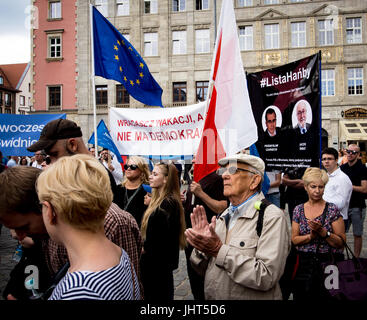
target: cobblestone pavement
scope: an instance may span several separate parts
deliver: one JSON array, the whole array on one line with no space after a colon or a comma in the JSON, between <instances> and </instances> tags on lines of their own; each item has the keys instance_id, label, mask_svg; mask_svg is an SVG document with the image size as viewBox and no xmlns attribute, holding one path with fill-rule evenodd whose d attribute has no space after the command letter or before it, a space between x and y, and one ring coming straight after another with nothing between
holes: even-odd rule
<instances>
[{"instance_id":1,"label":"cobblestone pavement","mask_svg":"<svg viewBox=\"0 0 367 320\"><path fill-rule=\"evenodd\" d=\"M0 296L1 294L0 300L3 300L2 296L2 292L5 287L8 280L10 271L12 270L16 263L12 259L13 254L17 244L17 241L11 238L9 230L3 226L0 238ZM174 299L177 300L193 300L193 299L187 274L185 254L181 249L179 259L179 267L174 272L174 284L175 288ZM367 258L367 218L364 224L363 247L361 257ZM352 226L350 230L347 234L347 242L353 251L353 243Z\"/></svg>"}]
</instances>

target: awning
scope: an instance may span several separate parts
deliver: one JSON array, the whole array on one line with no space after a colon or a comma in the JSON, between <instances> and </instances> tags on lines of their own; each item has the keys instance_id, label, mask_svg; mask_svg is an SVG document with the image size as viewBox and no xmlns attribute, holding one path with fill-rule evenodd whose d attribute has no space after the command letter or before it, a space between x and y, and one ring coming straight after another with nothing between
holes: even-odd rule
<instances>
[{"instance_id":1,"label":"awning","mask_svg":"<svg viewBox=\"0 0 367 320\"><path fill-rule=\"evenodd\" d=\"M367 140L367 119L363 120L361 120L339 121L339 137L340 141L347 141L354 140L358 141L363 140Z\"/></svg>"}]
</instances>

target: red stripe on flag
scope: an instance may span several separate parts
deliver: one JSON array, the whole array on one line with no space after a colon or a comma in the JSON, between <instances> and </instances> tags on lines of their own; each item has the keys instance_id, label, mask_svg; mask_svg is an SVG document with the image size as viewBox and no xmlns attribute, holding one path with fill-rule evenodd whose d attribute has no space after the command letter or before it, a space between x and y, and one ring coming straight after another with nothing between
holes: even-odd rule
<instances>
[{"instance_id":1,"label":"red stripe on flag","mask_svg":"<svg viewBox=\"0 0 367 320\"><path fill-rule=\"evenodd\" d=\"M222 158L226 155L216 127L215 120L217 93L215 83L211 97L202 135L198 150L196 155L194 169L194 181L199 182L204 177L214 171L218 168L218 160ZM218 68L220 57L222 38L222 32L220 34L213 74L213 80L215 80Z\"/></svg>"}]
</instances>

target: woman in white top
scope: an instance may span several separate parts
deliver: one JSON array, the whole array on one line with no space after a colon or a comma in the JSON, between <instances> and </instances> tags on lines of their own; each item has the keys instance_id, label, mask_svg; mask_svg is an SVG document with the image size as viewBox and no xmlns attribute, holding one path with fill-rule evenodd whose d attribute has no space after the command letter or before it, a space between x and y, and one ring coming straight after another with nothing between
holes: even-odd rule
<instances>
[{"instance_id":1,"label":"woman in white top","mask_svg":"<svg viewBox=\"0 0 367 320\"><path fill-rule=\"evenodd\" d=\"M37 191L42 207L43 219L48 233L53 240L63 244L67 249L70 266L68 272L56 287L49 300L93 299L98 300L113 300L140 299L139 285L136 274L128 256L124 250L113 243L104 234L104 221L106 213L111 204L113 198L108 174L103 165L89 155L78 154L73 156L61 158L47 169L42 172L37 181Z\"/></svg>"}]
</instances>

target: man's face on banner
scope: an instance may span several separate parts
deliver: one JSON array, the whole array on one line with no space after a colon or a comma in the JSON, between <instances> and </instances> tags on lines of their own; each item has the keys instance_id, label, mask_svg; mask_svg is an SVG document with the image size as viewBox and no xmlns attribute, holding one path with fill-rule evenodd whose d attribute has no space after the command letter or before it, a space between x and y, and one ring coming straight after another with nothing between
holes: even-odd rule
<instances>
[{"instance_id":1,"label":"man's face on banner","mask_svg":"<svg viewBox=\"0 0 367 320\"><path fill-rule=\"evenodd\" d=\"M266 126L269 133L273 135L275 131L276 127L276 116L275 112L266 115Z\"/></svg>"},{"instance_id":2,"label":"man's face on banner","mask_svg":"<svg viewBox=\"0 0 367 320\"><path fill-rule=\"evenodd\" d=\"M302 128L303 127L304 127L306 123L307 114L307 110L305 105L304 103L300 103L297 107L297 118L298 122Z\"/></svg>"}]
</instances>

